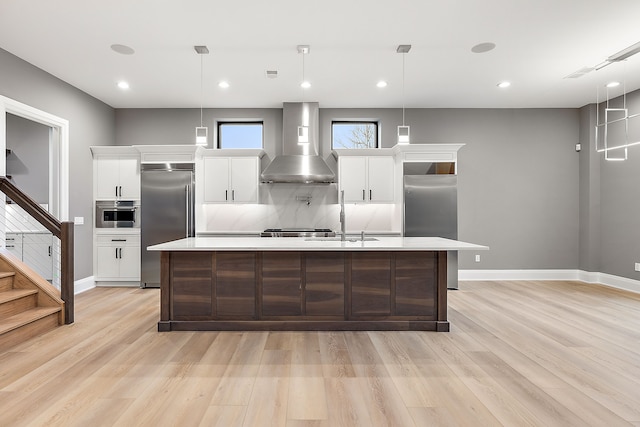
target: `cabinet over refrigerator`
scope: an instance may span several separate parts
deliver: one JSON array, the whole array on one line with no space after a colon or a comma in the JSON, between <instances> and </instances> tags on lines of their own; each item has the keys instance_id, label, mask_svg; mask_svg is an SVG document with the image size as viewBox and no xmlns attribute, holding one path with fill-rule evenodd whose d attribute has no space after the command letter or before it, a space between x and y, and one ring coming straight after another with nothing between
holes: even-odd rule
<instances>
[{"instance_id":1,"label":"cabinet over refrigerator","mask_svg":"<svg viewBox=\"0 0 640 427\"><path fill-rule=\"evenodd\" d=\"M141 288L160 287L160 256L158 252L146 251L148 246L188 237L193 237L195 233L194 192L195 183L194 178L194 163L174 163L146 164L142 163L141 168L141 205L146 208L142 210L141 225Z\"/></svg>"}]
</instances>

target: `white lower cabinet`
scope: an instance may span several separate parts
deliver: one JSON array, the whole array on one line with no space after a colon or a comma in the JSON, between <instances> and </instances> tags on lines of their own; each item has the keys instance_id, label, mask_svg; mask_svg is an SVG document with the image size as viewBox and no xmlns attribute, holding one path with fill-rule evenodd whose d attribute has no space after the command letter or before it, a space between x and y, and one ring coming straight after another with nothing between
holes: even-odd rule
<instances>
[{"instance_id":1,"label":"white lower cabinet","mask_svg":"<svg viewBox=\"0 0 640 427\"><path fill-rule=\"evenodd\" d=\"M95 277L96 281L140 281L140 234L99 234L96 239L97 243Z\"/></svg>"},{"instance_id":2,"label":"white lower cabinet","mask_svg":"<svg viewBox=\"0 0 640 427\"><path fill-rule=\"evenodd\" d=\"M30 233L6 233L6 248L15 256L26 264L43 278L50 281L53 279L53 237L51 233L43 232Z\"/></svg>"},{"instance_id":3,"label":"white lower cabinet","mask_svg":"<svg viewBox=\"0 0 640 427\"><path fill-rule=\"evenodd\" d=\"M5 246L8 251L13 255L22 261L23 233L6 233L6 241Z\"/></svg>"}]
</instances>

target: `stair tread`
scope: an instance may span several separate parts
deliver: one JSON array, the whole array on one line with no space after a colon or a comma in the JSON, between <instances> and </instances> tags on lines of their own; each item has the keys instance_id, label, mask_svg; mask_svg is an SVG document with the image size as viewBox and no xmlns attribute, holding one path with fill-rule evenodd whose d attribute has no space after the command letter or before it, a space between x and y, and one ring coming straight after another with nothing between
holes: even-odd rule
<instances>
[{"instance_id":1,"label":"stair tread","mask_svg":"<svg viewBox=\"0 0 640 427\"><path fill-rule=\"evenodd\" d=\"M38 293L38 291L34 289L12 289L10 290L0 291L0 304L15 300L20 298Z\"/></svg>"},{"instance_id":2,"label":"stair tread","mask_svg":"<svg viewBox=\"0 0 640 427\"><path fill-rule=\"evenodd\" d=\"M15 276L15 273L13 272L0 272L0 279L8 277Z\"/></svg>"},{"instance_id":3,"label":"stair tread","mask_svg":"<svg viewBox=\"0 0 640 427\"><path fill-rule=\"evenodd\" d=\"M60 307L35 307L35 308L19 313L5 319L0 322L0 335L27 324L35 321L62 310Z\"/></svg>"}]
</instances>

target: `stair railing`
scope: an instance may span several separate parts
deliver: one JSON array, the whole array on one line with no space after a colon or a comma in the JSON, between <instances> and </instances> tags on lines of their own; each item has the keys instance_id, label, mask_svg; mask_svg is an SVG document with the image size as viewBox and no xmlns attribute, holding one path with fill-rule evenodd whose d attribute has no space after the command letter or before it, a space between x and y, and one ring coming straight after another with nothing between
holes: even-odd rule
<instances>
[{"instance_id":1,"label":"stair railing","mask_svg":"<svg viewBox=\"0 0 640 427\"><path fill-rule=\"evenodd\" d=\"M19 206L35 220L49 231L60 240L60 296L64 303L64 316L66 325L74 322L74 223L71 221L60 221L12 183L6 177L0 176L0 191L4 193L11 201Z\"/></svg>"}]
</instances>

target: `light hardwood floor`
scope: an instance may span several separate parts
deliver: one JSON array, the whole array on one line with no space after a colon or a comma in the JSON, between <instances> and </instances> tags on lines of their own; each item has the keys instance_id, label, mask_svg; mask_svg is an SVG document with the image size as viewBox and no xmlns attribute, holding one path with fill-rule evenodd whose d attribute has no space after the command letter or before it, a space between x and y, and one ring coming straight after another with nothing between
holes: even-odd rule
<instances>
[{"instance_id":1,"label":"light hardwood floor","mask_svg":"<svg viewBox=\"0 0 640 427\"><path fill-rule=\"evenodd\" d=\"M76 300L76 322L19 345L0 357L0 426L288 426L497 426L640 426L640 295L574 282L501 282L463 282L459 291L449 291L451 333L419 332L223 332L155 332L159 313L159 291L121 288L98 288L79 295Z\"/></svg>"}]
</instances>

